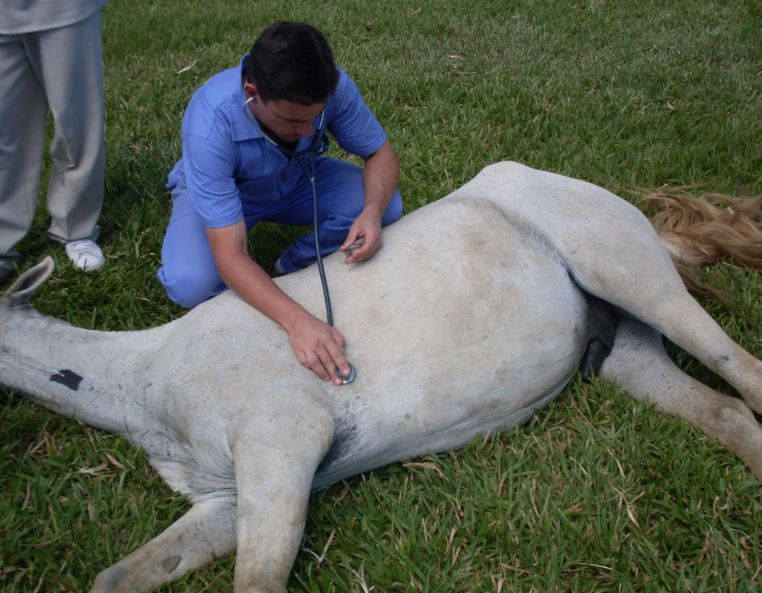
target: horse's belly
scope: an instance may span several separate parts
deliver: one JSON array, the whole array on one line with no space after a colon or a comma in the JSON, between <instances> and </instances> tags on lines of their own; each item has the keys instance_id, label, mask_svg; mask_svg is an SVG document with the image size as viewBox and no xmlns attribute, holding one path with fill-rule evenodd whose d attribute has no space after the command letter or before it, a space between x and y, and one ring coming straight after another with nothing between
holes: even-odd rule
<instances>
[{"instance_id":1,"label":"horse's belly","mask_svg":"<svg viewBox=\"0 0 762 593\"><path fill-rule=\"evenodd\" d=\"M332 481L403 457L459 446L483 430L519 423L531 409L556 394L576 370L584 348L587 317L586 300L555 253L538 238L526 235L487 203L476 207L472 204L449 204L439 219L427 213L432 224L417 230L416 241L405 241L415 253L405 253L396 242L394 251L406 264L404 268L388 262L366 267L367 281L376 292L375 304L368 305L365 319L352 318L342 329L348 341L347 354L358 370L358 379L352 386L340 388L332 400L337 424L337 448L332 451L318 480ZM340 309L350 305L339 301Z\"/></svg>"}]
</instances>

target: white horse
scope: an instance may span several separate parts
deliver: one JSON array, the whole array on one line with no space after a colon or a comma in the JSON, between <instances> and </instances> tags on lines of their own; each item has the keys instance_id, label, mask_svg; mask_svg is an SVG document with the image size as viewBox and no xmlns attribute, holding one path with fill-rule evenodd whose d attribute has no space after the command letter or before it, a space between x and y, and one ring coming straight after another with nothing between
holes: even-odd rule
<instances>
[{"instance_id":1,"label":"white horse","mask_svg":"<svg viewBox=\"0 0 762 593\"><path fill-rule=\"evenodd\" d=\"M356 382L338 389L297 365L281 329L228 292L202 304L177 321L143 332L104 332L81 330L38 314L26 302L52 271L50 259L21 275L0 302L0 382L57 412L120 434L142 448L167 484L191 498L192 509L163 533L101 573L93 584L93 593L144 592L209 562L214 557L236 550L235 592L283 592L303 533L309 493L353 475L400 459L462 446L480 432L520 424L555 397L575 373L587 351L614 342L598 374L665 411L689 420L735 452L762 481L762 430L752 411L762 412L762 363L735 344L688 294L652 226L636 208L597 186L509 162L490 166L455 193L409 215L386 231L384 247L371 262L348 268L335 256L325 261L340 329L347 339L347 354L359 373ZM733 384L744 400L720 394L685 374L665 356L662 334ZM311 269L277 279L280 287L318 316L322 314L322 296L316 272ZM604 322L607 316L619 318L615 340Z\"/></svg>"}]
</instances>

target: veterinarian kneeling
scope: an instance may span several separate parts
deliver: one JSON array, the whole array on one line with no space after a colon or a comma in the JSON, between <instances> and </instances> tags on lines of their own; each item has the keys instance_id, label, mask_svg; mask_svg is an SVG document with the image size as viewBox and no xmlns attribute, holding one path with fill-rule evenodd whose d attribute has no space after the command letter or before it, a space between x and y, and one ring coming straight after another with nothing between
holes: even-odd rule
<instances>
[{"instance_id":1,"label":"veterinarian kneeling","mask_svg":"<svg viewBox=\"0 0 762 593\"><path fill-rule=\"evenodd\" d=\"M240 65L212 76L193 96L183 117L183 156L168 176L168 188L172 191L173 209L162 250L162 265L157 274L172 301L191 308L228 288L285 329L297 360L323 379L339 384L350 367L343 353L344 337L334 328L318 319L286 295L247 253L247 232L260 220L307 226L313 223L313 181L319 194L318 235L323 256L341 249L350 265L370 258L382 244L382 227L400 219L403 207L398 191L399 165L395 151L352 80L335 65L332 52L324 36L316 28L302 23L279 22L264 30ZM317 261L314 233L299 237L278 259L274 269L280 274L296 271ZM327 129L343 150L365 159L364 169L340 160L320 156L327 146L324 133Z\"/></svg>"}]
</instances>

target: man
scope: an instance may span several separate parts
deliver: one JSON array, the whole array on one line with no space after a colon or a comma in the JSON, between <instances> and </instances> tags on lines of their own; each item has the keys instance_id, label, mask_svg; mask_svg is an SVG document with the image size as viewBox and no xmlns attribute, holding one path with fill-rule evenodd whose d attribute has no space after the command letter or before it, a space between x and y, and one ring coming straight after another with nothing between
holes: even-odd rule
<instances>
[{"instance_id":1,"label":"man","mask_svg":"<svg viewBox=\"0 0 762 593\"><path fill-rule=\"evenodd\" d=\"M247 230L262 220L302 225L312 224L312 193L310 181L297 158L290 158L288 151L300 151L310 146L321 122L344 150L365 159L364 169L343 161L321 157L313 161L320 205L318 230L323 254L342 249L349 265L369 259L382 244L381 227L399 219L403 207L396 187L400 172L397 157L381 126L363 101L353 81L335 65L331 49L322 34L311 25L283 21L266 28L238 67L216 74L193 95L183 119L183 156L169 175L168 186L172 190L173 210L162 249L162 265L157 275L173 301L190 308L229 287L245 301L278 323L286 332L298 362L324 379L339 384L350 368L343 353L344 337L334 328L319 320L283 293L247 252ZM278 273L290 273L316 261L313 233L298 238L280 257L275 266ZM308 168L309 156L301 157Z\"/></svg>"},{"instance_id":2,"label":"man","mask_svg":"<svg viewBox=\"0 0 762 593\"><path fill-rule=\"evenodd\" d=\"M0 279L8 274L19 255L13 248L28 232L34 217L39 189L48 109L52 114L55 131L50 147L52 162L46 205L52 220L48 233L54 240L64 243L67 255L74 265L81 270L98 270L104 263L104 256L95 241L99 233L97 223L103 202L104 162L104 94L100 19L101 9L107 0L29 0L22 2L0 2Z\"/></svg>"}]
</instances>

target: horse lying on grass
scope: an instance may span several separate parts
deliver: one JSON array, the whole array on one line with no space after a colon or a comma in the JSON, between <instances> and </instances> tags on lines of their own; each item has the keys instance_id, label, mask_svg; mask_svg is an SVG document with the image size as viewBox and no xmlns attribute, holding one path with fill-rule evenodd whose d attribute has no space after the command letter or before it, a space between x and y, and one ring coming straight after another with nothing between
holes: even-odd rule
<instances>
[{"instance_id":1,"label":"horse lying on grass","mask_svg":"<svg viewBox=\"0 0 762 593\"><path fill-rule=\"evenodd\" d=\"M762 363L735 344L689 295L652 226L636 208L595 185L511 163L492 165L456 192L409 215L386 231L384 247L372 261L348 269L336 256L326 260L334 305L358 379L339 389L298 366L280 329L228 291L196 308L182 318L155 329L136 332L102 332L79 329L36 313L27 301L53 271L49 258L20 276L0 301L0 382L53 411L120 434L144 450L163 479L193 502L190 510L163 533L101 573L93 584L93 593L144 592L206 564L214 557L236 550L235 592L283 592L303 533L309 493L351 476L404 458L459 447L481 432L522 424L557 395L583 363L639 400L648 399L663 411L685 418L735 452L762 481L762 430L753 412L762 413ZM734 385L743 399L723 395L686 375L669 360L662 346L662 334ZM278 278L281 288L315 314L321 316L322 296L314 269Z\"/></svg>"}]
</instances>

